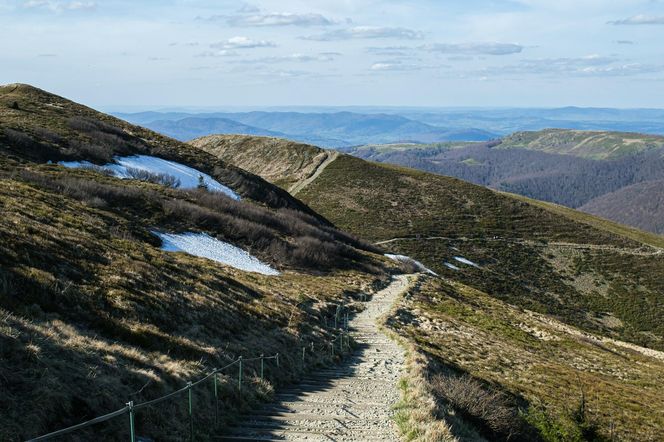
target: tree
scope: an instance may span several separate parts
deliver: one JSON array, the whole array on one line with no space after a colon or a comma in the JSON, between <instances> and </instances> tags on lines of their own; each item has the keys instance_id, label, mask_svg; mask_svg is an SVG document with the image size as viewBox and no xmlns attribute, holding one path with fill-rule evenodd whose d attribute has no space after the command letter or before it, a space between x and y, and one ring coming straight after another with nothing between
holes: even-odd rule
<instances>
[{"instance_id":1,"label":"tree","mask_svg":"<svg viewBox=\"0 0 664 442\"><path fill-rule=\"evenodd\" d=\"M197 188L203 190L208 190L208 186L203 176L199 174Z\"/></svg>"},{"instance_id":2,"label":"tree","mask_svg":"<svg viewBox=\"0 0 664 442\"><path fill-rule=\"evenodd\" d=\"M14 101L11 105L10 107L13 109L18 110L19 110L19 106L17 101Z\"/></svg>"}]
</instances>

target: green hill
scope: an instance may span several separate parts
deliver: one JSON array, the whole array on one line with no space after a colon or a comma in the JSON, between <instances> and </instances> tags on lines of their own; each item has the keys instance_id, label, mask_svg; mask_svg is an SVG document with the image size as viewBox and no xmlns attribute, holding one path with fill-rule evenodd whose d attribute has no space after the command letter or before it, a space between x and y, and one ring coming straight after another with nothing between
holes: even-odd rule
<instances>
[{"instance_id":1,"label":"green hill","mask_svg":"<svg viewBox=\"0 0 664 442\"><path fill-rule=\"evenodd\" d=\"M516 404L530 404L531 424L545 432L544 426L551 425L559 433L586 430L566 412L578 405L579 392L570 393L568 387L583 367L601 366L603 357L633 374L626 377L614 369L590 370L582 383L596 385L596 396L587 400L593 424L606 438L620 419L620 435L633 440L651 436L660 423L648 401L633 398L641 383L647 384L651 400L661 389L654 380L662 361L646 356L650 368L642 370L639 362L630 362L631 342L654 349L664 349L664 331L660 319L664 313L664 287L658 275L664 270L663 238L563 207L498 192L455 179L389 165L372 163L342 154L297 194L300 199L341 227L379 244L393 253L413 256L442 277L427 285L414 306L408 301L400 308L401 316L392 319L392 327L412 343L414 351L441 373L469 374L482 384L512 397ZM231 148L222 153L227 160L260 174L260 161L269 162L261 143L246 143L236 156ZM533 314L555 322L566 346L553 348L526 330ZM483 346L476 358L463 354L473 348L475 336L489 336L492 341L507 341L510 353L519 354L519 365L529 368L523 378L514 379L515 360L502 355L502 347ZM586 340L591 335L625 342L619 353ZM424 327L423 318L431 308L440 322L437 330ZM447 398L428 381L426 390L457 411L464 404L450 405ZM501 312L511 311L509 318L485 305L483 299L492 301ZM289 152L299 147L286 143L281 147ZM622 416L620 410L632 407L635 412ZM541 363L548 358L553 365L551 370ZM542 388L528 387L534 378ZM497 437L499 430L488 428L484 429ZM444 417L444 409L432 414Z\"/></svg>"},{"instance_id":2,"label":"green hill","mask_svg":"<svg viewBox=\"0 0 664 442\"><path fill-rule=\"evenodd\" d=\"M650 150L664 147L664 137L655 135L649 135L634 133L599 131L586 131L563 129L546 129L546 130L527 132L517 132L502 139L499 149L512 149L519 148L544 152L577 156L584 158L601 160L612 159Z\"/></svg>"},{"instance_id":3,"label":"green hill","mask_svg":"<svg viewBox=\"0 0 664 442\"><path fill-rule=\"evenodd\" d=\"M368 290L385 277L390 265L373 247L342 232L286 192L256 176L216 159L212 155L27 85L0 86L0 356L0 441L24 440L122 408L127 401L143 402L171 392L238 357L280 353L281 371L267 366L270 382L257 382L258 365L246 366L247 389L242 397L234 393L237 378L222 375L220 387L224 392L223 421L227 421L255 399L269 397L274 385L296 379L302 371L301 346L327 342L330 333L321 327L321 317L332 315L340 302L352 303L354 294ZM141 179L118 179L92 166L85 169L69 169L53 163L60 160L87 160L101 165L117 155L154 155L204 171L243 196L241 202L205 189L178 189L146 176ZM163 251L154 231L203 233L241 248L280 271L278 277L252 273L188 254ZM138 434L158 439L183 440L188 427L185 409L175 402L167 402L137 414ZM113 440L126 433L126 421L117 419L72 436L82 440ZM196 421L200 428L214 427L213 399L211 388L197 394L201 409ZM326 354L309 360L318 363Z\"/></svg>"}]
</instances>

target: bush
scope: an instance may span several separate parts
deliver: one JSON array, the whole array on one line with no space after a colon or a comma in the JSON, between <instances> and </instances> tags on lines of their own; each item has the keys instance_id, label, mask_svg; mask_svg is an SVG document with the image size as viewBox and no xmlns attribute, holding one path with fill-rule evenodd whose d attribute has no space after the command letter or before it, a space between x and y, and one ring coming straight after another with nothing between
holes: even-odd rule
<instances>
[{"instance_id":1,"label":"bush","mask_svg":"<svg viewBox=\"0 0 664 442\"><path fill-rule=\"evenodd\" d=\"M437 398L447 402L465 418L475 423L494 438L509 439L519 432L522 425L517 409L505 394L484 385L468 375L459 376L452 374L438 374L431 380L432 388Z\"/></svg>"},{"instance_id":2,"label":"bush","mask_svg":"<svg viewBox=\"0 0 664 442\"><path fill-rule=\"evenodd\" d=\"M126 169L127 174L130 178L162 185L173 188L178 188L181 183L179 179L174 176L168 174L162 173L153 173L146 170L128 167Z\"/></svg>"}]
</instances>

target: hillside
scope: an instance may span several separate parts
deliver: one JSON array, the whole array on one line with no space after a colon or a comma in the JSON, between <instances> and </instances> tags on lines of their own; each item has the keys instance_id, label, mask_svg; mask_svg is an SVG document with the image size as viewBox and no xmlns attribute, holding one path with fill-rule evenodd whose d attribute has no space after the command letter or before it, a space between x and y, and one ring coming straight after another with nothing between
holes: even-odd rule
<instances>
[{"instance_id":1,"label":"hillside","mask_svg":"<svg viewBox=\"0 0 664 442\"><path fill-rule=\"evenodd\" d=\"M314 146L296 143L279 138L269 137L225 136L217 136L213 135L192 140L188 143L198 148L204 147L206 151L227 162L235 162L243 165L245 170L250 170L277 185L288 190L309 177L334 153ZM258 146L263 154L259 157L254 156L254 150ZM271 161L265 161L265 156L269 157Z\"/></svg>"},{"instance_id":2,"label":"hillside","mask_svg":"<svg viewBox=\"0 0 664 442\"><path fill-rule=\"evenodd\" d=\"M542 131L524 132L518 132L502 138L502 142L497 148L502 149L525 149L551 153L570 155L585 158L601 160L614 159L654 149L664 148L664 136L633 133L597 131L586 131L559 129L547 129Z\"/></svg>"},{"instance_id":3,"label":"hillside","mask_svg":"<svg viewBox=\"0 0 664 442\"><path fill-rule=\"evenodd\" d=\"M642 189L654 189L646 183L664 179L664 149L658 137L643 135L552 130L535 133L523 133L508 137L502 141L483 143L447 143L415 146L409 145L363 146L355 149L350 153L361 158L401 165L443 175L452 176L481 185L563 205L574 208L579 208L604 195L611 194L629 186L643 184ZM620 204L610 209L606 206L611 200L605 200L603 212L592 212L618 222L626 222L633 226L659 233L654 227L657 223L656 215L650 211L641 211L635 200L623 199ZM525 140L532 139L530 143L515 144L515 139ZM575 149L570 148L570 139L582 147ZM628 218L619 216L620 212L632 214Z\"/></svg>"},{"instance_id":4,"label":"hillside","mask_svg":"<svg viewBox=\"0 0 664 442\"><path fill-rule=\"evenodd\" d=\"M197 149L27 85L0 86L0 364L0 441L24 440L119 409L128 401L143 402L167 394L240 356L280 355L281 371L267 365L268 381L259 382L257 364L247 362L244 395L236 394L237 377L225 375L218 378L223 395L221 427L256 399L270 397L275 385L295 380L306 368L301 363L301 345L328 345L330 331L321 325L321 318L333 315L340 303L353 304L356 295L382 282L393 268L374 247L341 231L280 188ZM186 410L177 402L166 402L136 414L138 434L156 440L183 440L188 429ZM117 419L73 435L71 440L116 440L126 434L126 420ZM197 426L216 430L212 388L196 393ZM171 164L174 176L138 168L142 163L155 167ZM186 179L193 168L200 184L190 189ZM327 354L310 357L308 364L318 364Z\"/></svg>"},{"instance_id":5,"label":"hillside","mask_svg":"<svg viewBox=\"0 0 664 442\"><path fill-rule=\"evenodd\" d=\"M594 343L592 336L623 341L622 354L631 354L630 344L664 350L664 330L661 326L663 285L658 276L664 269L663 239L573 210L494 191L455 179L389 165L372 163L342 154L301 191L297 196L336 224L395 253L413 257L440 275L424 299L440 298L455 303L448 313L435 305L426 308L458 318L451 325L446 318L433 330L423 321L421 307L407 304L391 326L412 343L414 352L441 373L470 374L482 390L488 387L512 398L511 407L528 407L531 418L523 426L526 435L528 425L541 429L550 425L562 434L564 427L578 432L587 424L607 438L615 425L622 438L633 440L651 437L659 424L648 400L634 402L633 392L646 382L653 395L661 389L654 381L660 362L642 348L649 368L622 356L614 358L612 348ZM587 382L597 386L592 396L586 396L589 422L581 423L565 413L577 406L580 394L568 394L569 388L555 388L561 382L573 382L580 367L595 367L600 356L633 374L625 378L621 371L591 370ZM476 359L462 353L475 346L472 336L484 336L497 341L506 340L520 360L519 366L530 367L524 376L536 377L541 388L529 388L527 381L513 382L515 358L487 346ZM554 350L544 343L541 352L532 346L545 341L546 335L530 330L531 314L555 322L567 347ZM247 143L235 162L227 151L226 159L260 174L259 158L269 161L261 143ZM499 310L512 312L509 317L494 311L470 314L484 306L476 300L482 296L493 301ZM429 390L451 408L463 412L463 403L454 403L428 381L423 381ZM471 410L466 410L470 419L499 440L502 429L492 428ZM419 431L416 424L404 418L405 431ZM620 410L628 405L636 412L623 416ZM541 364L548 357L555 370ZM405 410L418 407L417 403L405 403ZM299 149L296 144L285 145L287 151ZM445 417L444 409L432 414ZM443 351L450 344L455 350Z\"/></svg>"},{"instance_id":6,"label":"hillside","mask_svg":"<svg viewBox=\"0 0 664 442\"><path fill-rule=\"evenodd\" d=\"M579 210L619 222L627 225L631 225L647 231L664 234L664 180L654 180L621 188L616 191L598 197L581 206Z\"/></svg>"}]
</instances>

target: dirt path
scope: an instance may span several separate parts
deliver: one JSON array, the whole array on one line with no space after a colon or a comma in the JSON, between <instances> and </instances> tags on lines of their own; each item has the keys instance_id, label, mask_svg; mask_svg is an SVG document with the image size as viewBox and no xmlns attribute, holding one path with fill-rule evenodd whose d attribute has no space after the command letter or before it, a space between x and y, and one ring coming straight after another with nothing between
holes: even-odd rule
<instances>
[{"instance_id":1,"label":"dirt path","mask_svg":"<svg viewBox=\"0 0 664 442\"><path fill-rule=\"evenodd\" d=\"M327 156L316 169L309 177L295 184L288 190L291 195L295 195L298 193L310 184L324 171L327 166L337 159L339 153L335 151L327 151Z\"/></svg>"},{"instance_id":2,"label":"dirt path","mask_svg":"<svg viewBox=\"0 0 664 442\"><path fill-rule=\"evenodd\" d=\"M448 237L436 236L430 237L399 237L373 243L376 245L384 245L396 242L415 241L434 241L441 240L465 242L471 242L475 241L486 242L500 242L514 244L519 244L537 247L553 247L582 250L609 251L616 253L643 256L654 256L664 254L664 249L645 244L639 248L623 248L609 245L593 244L584 244L564 242L555 242L539 243L534 241L522 240L516 240L505 238L490 238L492 237L481 238Z\"/></svg>"},{"instance_id":3,"label":"dirt path","mask_svg":"<svg viewBox=\"0 0 664 442\"><path fill-rule=\"evenodd\" d=\"M266 406L247 418L227 436L223 440L346 441L399 441L399 436L391 420L392 406L399 401L401 394L397 384L401 374L405 358L403 349L379 330L377 319L387 313L400 294L409 287L408 276L402 275L396 277L388 287L374 295L364 311L351 320L349 330L359 345L356 351L340 365L313 372L294 388L281 391L276 395L277 402Z\"/></svg>"}]
</instances>

